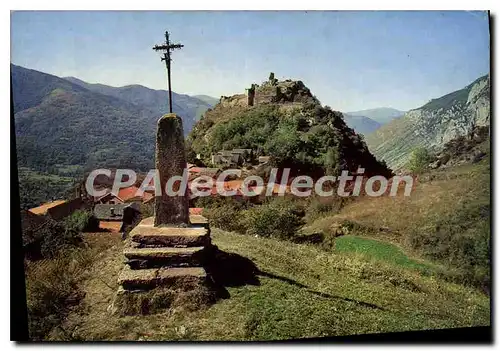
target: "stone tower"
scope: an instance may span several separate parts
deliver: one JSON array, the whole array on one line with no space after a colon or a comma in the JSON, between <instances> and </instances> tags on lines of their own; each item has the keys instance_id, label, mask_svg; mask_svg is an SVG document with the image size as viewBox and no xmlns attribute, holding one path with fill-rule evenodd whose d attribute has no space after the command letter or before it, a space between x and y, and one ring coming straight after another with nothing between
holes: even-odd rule
<instances>
[{"instance_id":1,"label":"stone tower","mask_svg":"<svg viewBox=\"0 0 500 351\"><path fill-rule=\"evenodd\" d=\"M254 105L255 95L255 84L252 84L250 88L246 89L247 101L247 106L252 106Z\"/></svg>"}]
</instances>

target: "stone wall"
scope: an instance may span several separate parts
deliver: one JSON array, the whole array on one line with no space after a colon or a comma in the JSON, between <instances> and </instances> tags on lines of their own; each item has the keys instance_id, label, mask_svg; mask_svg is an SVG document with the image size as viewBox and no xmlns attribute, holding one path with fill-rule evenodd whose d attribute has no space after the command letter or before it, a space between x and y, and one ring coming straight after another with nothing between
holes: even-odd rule
<instances>
[{"instance_id":1,"label":"stone wall","mask_svg":"<svg viewBox=\"0 0 500 351\"><path fill-rule=\"evenodd\" d=\"M243 106L241 107L247 106L248 100L248 98L246 94L238 94L229 97L227 96L221 96L220 101L219 100L220 107L228 107Z\"/></svg>"}]
</instances>

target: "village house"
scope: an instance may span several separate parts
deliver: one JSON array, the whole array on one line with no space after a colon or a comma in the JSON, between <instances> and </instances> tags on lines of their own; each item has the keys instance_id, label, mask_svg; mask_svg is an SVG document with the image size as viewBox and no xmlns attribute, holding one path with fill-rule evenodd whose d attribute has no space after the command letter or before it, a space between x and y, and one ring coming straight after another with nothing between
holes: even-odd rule
<instances>
[{"instance_id":1,"label":"village house","mask_svg":"<svg viewBox=\"0 0 500 351\"><path fill-rule=\"evenodd\" d=\"M191 167L188 171L189 180L191 180L200 176L207 176L213 179L217 178L221 171L221 169L220 168Z\"/></svg>"},{"instance_id":2,"label":"village house","mask_svg":"<svg viewBox=\"0 0 500 351\"><path fill-rule=\"evenodd\" d=\"M246 163L252 163L253 161L254 156L253 151L252 149L233 149L232 152L241 154L241 155Z\"/></svg>"},{"instance_id":3,"label":"village house","mask_svg":"<svg viewBox=\"0 0 500 351\"><path fill-rule=\"evenodd\" d=\"M77 210L86 208L86 204L84 202L81 198L77 198L70 200L57 200L45 203L37 207L28 210L33 214L41 216L45 216L54 220L60 220L70 215Z\"/></svg>"},{"instance_id":4,"label":"village house","mask_svg":"<svg viewBox=\"0 0 500 351\"><path fill-rule=\"evenodd\" d=\"M114 232L123 232L126 225L133 224L140 214L140 209L138 203L121 203L119 204L96 204L93 211L94 215L99 221L99 229Z\"/></svg>"},{"instance_id":5,"label":"village house","mask_svg":"<svg viewBox=\"0 0 500 351\"><path fill-rule=\"evenodd\" d=\"M222 150L212 155L211 160L212 164L217 165L223 167L239 167L246 163L250 165L253 161L253 157L254 157L252 149L235 149L231 150Z\"/></svg>"},{"instance_id":6,"label":"village house","mask_svg":"<svg viewBox=\"0 0 500 351\"><path fill-rule=\"evenodd\" d=\"M110 189L107 189L107 193L101 197L95 198L94 203L99 204L119 204L135 202L142 202L146 203L154 197L154 194L150 191L145 191L142 196L137 195L137 191L140 189L136 186L132 186L125 188L121 188L116 195L112 193Z\"/></svg>"}]
</instances>

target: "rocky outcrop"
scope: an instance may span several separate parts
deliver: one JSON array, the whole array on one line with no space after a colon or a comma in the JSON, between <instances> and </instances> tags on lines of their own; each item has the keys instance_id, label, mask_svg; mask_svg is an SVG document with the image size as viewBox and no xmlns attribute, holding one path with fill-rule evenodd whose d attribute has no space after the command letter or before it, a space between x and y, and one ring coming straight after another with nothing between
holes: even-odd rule
<instances>
[{"instance_id":1,"label":"rocky outcrop","mask_svg":"<svg viewBox=\"0 0 500 351\"><path fill-rule=\"evenodd\" d=\"M468 163L477 163L489 155L489 126L481 126L479 127L475 127L473 131L466 136L461 136L455 139L448 141L440 151L434 156L429 165L429 168L433 169L450 167Z\"/></svg>"},{"instance_id":2,"label":"rocky outcrop","mask_svg":"<svg viewBox=\"0 0 500 351\"><path fill-rule=\"evenodd\" d=\"M433 152L439 152L447 142L463 136L471 136L476 128L490 125L490 103L489 76L483 76L464 88L433 100L420 108L407 112L402 118L397 119L382 127L366 138L370 150L380 159L384 159L391 168L396 169L404 167L413 149L423 146Z\"/></svg>"}]
</instances>

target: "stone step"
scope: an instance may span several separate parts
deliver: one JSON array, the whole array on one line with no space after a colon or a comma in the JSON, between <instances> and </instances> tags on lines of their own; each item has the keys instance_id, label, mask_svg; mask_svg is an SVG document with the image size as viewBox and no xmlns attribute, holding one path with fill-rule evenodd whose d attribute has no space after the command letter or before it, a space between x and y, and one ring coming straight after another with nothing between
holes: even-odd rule
<instances>
[{"instance_id":1,"label":"stone step","mask_svg":"<svg viewBox=\"0 0 500 351\"><path fill-rule=\"evenodd\" d=\"M140 248L126 247L124 250L125 257L129 260L128 262L131 267L141 267L164 266L162 265L171 266L187 265L192 266L200 266L205 260L205 247L150 247Z\"/></svg>"},{"instance_id":2,"label":"stone step","mask_svg":"<svg viewBox=\"0 0 500 351\"><path fill-rule=\"evenodd\" d=\"M204 268L200 267L172 267L145 269L138 269L134 270L127 266L119 273L118 282L123 288L128 290L141 289L152 289L161 286L168 287L172 289L185 290L191 289L197 284L205 284L207 281L207 274Z\"/></svg>"},{"instance_id":3,"label":"stone step","mask_svg":"<svg viewBox=\"0 0 500 351\"><path fill-rule=\"evenodd\" d=\"M189 217L191 227L203 227L208 229L209 227L208 219L205 217L201 215L196 215L190 214ZM154 217L147 217L140 222L140 224L150 226L154 226Z\"/></svg>"},{"instance_id":4,"label":"stone step","mask_svg":"<svg viewBox=\"0 0 500 351\"><path fill-rule=\"evenodd\" d=\"M148 225L143 225L142 222L134 228L129 235L132 241L141 244L141 246L156 245L160 245L173 247L178 246L205 246L210 244L209 230L202 227L188 227L184 228L174 227L156 227Z\"/></svg>"},{"instance_id":5,"label":"stone step","mask_svg":"<svg viewBox=\"0 0 500 351\"><path fill-rule=\"evenodd\" d=\"M208 229L209 227L208 219L205 217L201 215L191 215L189 216L191 225L196 226L200 226Z\"/></svg>"}]
</instances>

